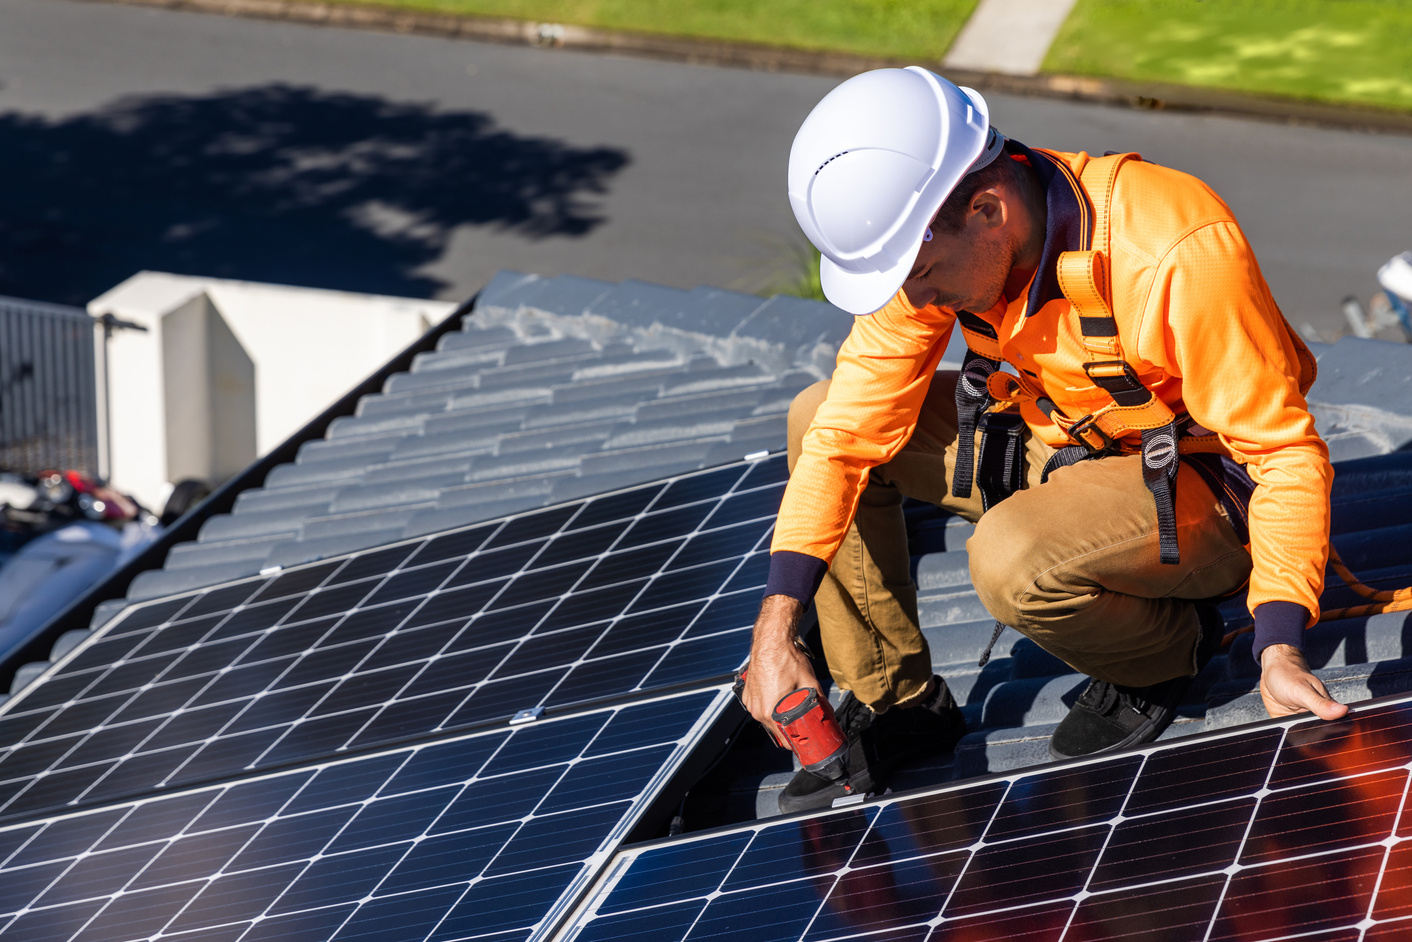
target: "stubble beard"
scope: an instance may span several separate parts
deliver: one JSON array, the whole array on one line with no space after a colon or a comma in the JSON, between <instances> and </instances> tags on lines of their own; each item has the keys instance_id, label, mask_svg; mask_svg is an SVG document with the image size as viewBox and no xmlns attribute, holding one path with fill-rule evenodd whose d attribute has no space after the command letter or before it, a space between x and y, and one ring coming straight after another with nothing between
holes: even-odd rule
<instances>
[{"instance_id":1,"label":"stubble beard","mask_svg":"<svg viewBox=\"0 0 1412 942\"><path fill-rule=\"evenodd\" d=\"M972 283L978 286L978 294L973 300L979 306L971 309L974 314L990 310L1005 296L1006 284L1015 265L1017 254L1015 247L1006 243L1002 243L991 249L982 249L974 254L969 269Z\"/></svg>"}]
</instances>

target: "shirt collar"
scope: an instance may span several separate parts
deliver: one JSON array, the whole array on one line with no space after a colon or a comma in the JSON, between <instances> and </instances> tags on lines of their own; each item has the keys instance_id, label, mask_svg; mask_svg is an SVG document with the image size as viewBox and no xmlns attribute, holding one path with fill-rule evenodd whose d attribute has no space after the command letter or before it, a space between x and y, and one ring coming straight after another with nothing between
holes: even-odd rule
<instances>
[{"instance_id":1,"label":"shirt collar","mask_svg":"<svg viewBox=\"0 0 1412 942\"><path fill-rule=\"evenodd\" d=\"M1063 252L1087 249L1091 242L1092 230L1092 211L1086 196L1069 168L1044 152L1031 149L1016 141L1008 140L1006 146L1007 154L1025 157L1036 172L1045 194L1047 212L1045 237L1040 265L1029 287L1026 310L1027 317L1038 312L1049 302L1063 297L1057 278L1057 260Z\"/></svg>"}]
</instances>

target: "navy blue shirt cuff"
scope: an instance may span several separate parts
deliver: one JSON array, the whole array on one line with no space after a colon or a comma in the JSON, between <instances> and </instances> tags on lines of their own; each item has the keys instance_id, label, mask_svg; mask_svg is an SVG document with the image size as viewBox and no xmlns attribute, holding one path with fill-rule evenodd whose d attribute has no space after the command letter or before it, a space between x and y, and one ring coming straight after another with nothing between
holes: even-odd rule
<instances>
[{"instance_id":1,"label":"navy blue shirt cuff","mask_svg":"<svg viewBox=\"0 0 1412 942\"><path fill-rule=\"evenodd\" d=\"M813 598L828 568L827 563L813 556L791 551L781 550L771 554L769 571L764 596L785 595L807 605Z\"/></svg>"},{"instance_id":2,"label":"navy blue shirt cuff","mask_svg":"<svg viewBox=\"0 0 1412 942\"><path fill-rule=\"evenodd\" d=\"M1284 601L1270 601L1257 606L1253 612L1254 624L1252 654L1257 664L1264 649L1273 644L1288 644L1302 650L1305 628L1310 618L1310 612L1298 603Z\"/></svg>"}]
</instances>

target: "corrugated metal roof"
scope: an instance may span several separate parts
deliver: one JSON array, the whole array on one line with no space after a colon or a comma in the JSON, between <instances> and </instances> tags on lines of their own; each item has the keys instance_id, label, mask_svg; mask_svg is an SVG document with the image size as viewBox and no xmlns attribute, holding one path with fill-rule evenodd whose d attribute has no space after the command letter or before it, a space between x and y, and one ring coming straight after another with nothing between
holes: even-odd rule
<instances>
[{"instance_id":1,"label":"corrugated metal roof","mask_svg":"<svg viewBox=\"0 0 1412 942\"><path fill-rule=\"evenodd\" d=\"M784 447L784 416L794 393L831 372L834 353L852 319L830 305L785 296L767 299L709 288L688 291L635 282L615 284L571 276L549 278L505 272L489 283L459 331L443 337L435 352L418 356L411 371L392 376L381 394L363 398L355 415L335 421L324 439L305 443L295 462L274 468L262 487L241 494L232 513L210 519L195 542L174 547L163 569L139 575L128 592L129 601L150 598L522 510Z\"/></svg>"}]
</instances>

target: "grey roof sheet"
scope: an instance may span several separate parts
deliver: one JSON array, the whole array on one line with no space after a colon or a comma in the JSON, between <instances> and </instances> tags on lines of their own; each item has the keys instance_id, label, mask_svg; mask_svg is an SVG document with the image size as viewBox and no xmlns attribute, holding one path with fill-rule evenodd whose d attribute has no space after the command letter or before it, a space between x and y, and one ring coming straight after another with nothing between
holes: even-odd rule
<instances>
[{"instance_id":1,"label":"grey roof sheet","mask_svg":"<svg viewBox=\"0 0 1412 942\"><path fill-rule=\"evenodd\" d=\"M1335 461L1382 454L1406 447L1412 440L1412 372L1409 368L1408 345L1375 340L1343 338L1337 344L1319 350L1319 378L1309 397L1311 409Z\"/></svg>"}]
</instances>

